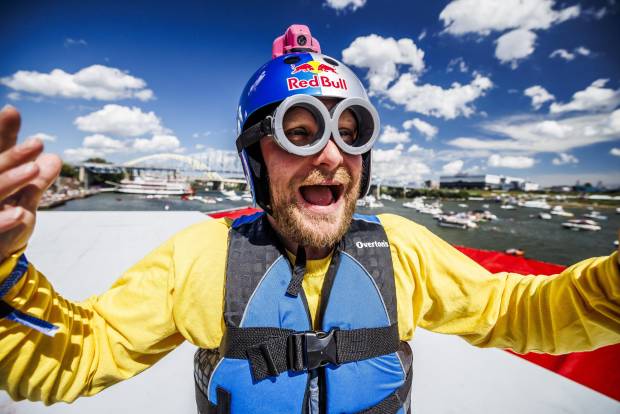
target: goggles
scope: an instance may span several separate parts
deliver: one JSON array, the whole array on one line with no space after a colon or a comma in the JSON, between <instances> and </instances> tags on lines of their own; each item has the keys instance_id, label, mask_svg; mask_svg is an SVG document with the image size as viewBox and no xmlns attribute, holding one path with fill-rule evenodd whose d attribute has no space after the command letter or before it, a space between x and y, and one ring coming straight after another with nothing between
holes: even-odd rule
<instances>
[{"instance_id":1,"label":"goggles","mask_svg":"<svg viewBox=\"0 0 620 414\"><path fill-rule=\"evenodd\" d=\"M341 101L328 111L323 102L314 96L301 94L291 96L282 101L272 114L242 132L236 140L236 144L238 152L259 141L265 136L272 136L278 145L284 150L290 153L301 156L310 156L318 153L324 148L332 137L337 145L343 152L353 155L359 155L367 152L371 149L379 134L379 117L377 112L370 102L364 99L351 97Z\"/></svg>"}]
</instances>

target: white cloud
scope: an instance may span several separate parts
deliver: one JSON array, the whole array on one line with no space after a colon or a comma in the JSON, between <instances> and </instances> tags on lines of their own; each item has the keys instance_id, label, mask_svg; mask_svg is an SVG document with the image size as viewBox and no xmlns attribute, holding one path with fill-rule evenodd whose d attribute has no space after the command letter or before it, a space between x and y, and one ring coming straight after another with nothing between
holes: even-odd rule
<instances>
[{"instance_id":1,"label":"white cloud","mask_svg":"<svg viewBox=\"0 0 620 414\"><path fill-rule=\"evenodd\" d=\"M418 118L415 118L411 120L406 120L402 125L405 130L408 130L414 127L422 134L424 135L427 140L431 140L435 137L438 132L438 128Z\"/></svg>"},{"instance_id":2,"label":"white cloud","mask_svg":"<svg viewBox=\"0 0 620 414\"><path fill-rule=\"evenodd\" d=\"M66 158L71 161L82 161L89 158L104 158L109 155L131 152L131 150L126 142L111 138L102 134L93 134L84 138L82 142L82 146L77 148L71 148L64 150L65 159Z\"/></svg>"},{"instance_id":3,"label":"white cloud","mask_svg":"<svg viewBox=\"0 0 620 414\"><path fill-rule=\"evenodd\" d=\"M39 132L31 136L31 138L36 138L42 141L54 142L57 140L57 136L48 134L41 132Z\"/></svg>"},{"instance_id":4,"label":"white cloud","mask_svg":"<svg viewBox=\"0 0 620 414\"><path fill-rule=\"evenodd\" d=\"M195 138L206 138L211 135L212 135L212 131L205 131L203 132L197 132L192 134L192 137Z\"/></svg>"},{"instance_id":5,"label":"white cloud","mask_svg":"<svg viewBox=\"0 0 620 414\"><path fill-rule=\"evenodd\" d=\"M368 69L367 77L369 81L371 93L387 90L389 84L396 79L399 73L397 65L408 65L411 73L417 75L424 71L424 52L416 46L412 40L407 38L396 40L392 38L384 38L375 34L356 38L351 45L342 51L343 62L350 65Z\"/></svg>"},{"instance_id":6,"label":"white cloud","mask_svg":"<svg viewBox=\"0 0 620 414\"><path fill-rule=\"evenodd\" d=\"M109 137L101 134L96 134L85 137L83 140L82 145L84 148L88 148L97 149L105 153L113 153L122 151L126 150L126 146L124 142Z\"/></svg>"},{"instance_id":7,"label":"white cloud","mask_svg":"<svg viewBox=\"0 0 620 414\"><path fill-rule=\"evenodd\" d=\"M472 33L485 36L494 31L502 31L519 28L528 30L537 29L547 29L553 25L580 16L580 6L573 6L558 10L554 10L555 0L455 0L448 4L442 11L439 17L443 22L446 32L457 36Z\"/></svg>"},{"instance_id":8,"label":"white cloud","mask_svg":"<svg viewBox=\"0 0 620 414\"><path fill-rule=\"evenodd\" d=\"M568 164L575 164L579 163L579 159L574 156L570 154L564 153L560 153L557 157L552 160L552 164L558 166Z\"/></svg>"},{"instance_id":9,"label":"white cloud","mask_svg":"<svg viewBox=\"0 0 620 414\"><path fill-rule=\"evenodd\" d=\"M591 53L592 52L588 49L582 46L580 46L575 49L575 52L583 56L589 56Z\"/></svg>"},{"instance_id":10,"label":"white cloud","mask_svg":"<svg viewBox=\"0 0 620 414\"><path fill-rule=\"evenodd\" d=\"M207 147L203 144L196 144L195 147L196 150L203 150Z\"/></svg>"},{"instance_id":11,"label":"white cloud","mask_svg":"<svg viewBox=\"0 0 620 414\"><path fill-rule=\"evenodd\" d=\"M553 103L550 107L550 113L561 113L571 111L605 111L612 110L620 104L620 89L616 90L604 87L609 79L598 79L584 90L576 92L573 96L572 101L566 104L558 103Z\"/></svg>"},{"instance_id":12,"label":"white cloud","mask_svg":"<svg viewBox=\"0 0 620 414\"><path fill-rule=\"evenodd\" d=\"M427 115L449 119L462 115L467 117L474 113L474 109L471 105L473 101L485 94L493 85L490 79L479 74L467 85L461 85L455 81L448 90L438 86L429 84L417 85L415 77L408 73L404 73L394 85L387 90L386 95L395 103L404 105L407 110Z\"/></svg>"},{"instance_id":13,"label":"white cloud","mask_svg":"<svg viewBox=\"0 0 620 414\"><path fill-rule=\"evenodd\" d=\"M440 14L440 18L443 22L445 32L458 36L469 34L476 34L480 36L486 36L493 32L500 32L509 31L496 40L495 56L503 63L510 62L512 67L516 68L518 61L530 55L534 50L536 35L533 30L545 30L554 25L579 16L581 12L580 6L573 6L558 10L554 9L555 0L455 0L448 4Z\"/></svg>"},{"instance_id":14,"label":"white cloud","mask_svg":"<svg viewBox=\"0 0 620 414\"><path fill-rule=\"evenodd\" d=\"M484 139L472 137L459 137L448 142L447 144L472 151L472 150L495 150L531 153L551 152L556 153L568 152L572 149L620 139L620 109L610 113L595 114L575 116L557 120L542 120L534 118L504 119L481 125L483 129L489 132L501 135L505 138L497 139Z\"/></svg>"},{"instance_id":15,"label":"white cloud","mask_svg":"<svg viewBox=\"0 0 620 414\"><path fill-rule=\"evenodd\" d=\"M66 38L64 42L64 46L66 47L77 46L87 46L88 44L84 39L80 39Z\"/></svg>"},{"instance_id":16,"label":"white cloud","mask_svg":"<svg viewBox=\"0 0 620 414\"><path fill-rule=\"evenodd\" d=\"M367 0L326 0L324 4L329 7L338 11L345 10L343 9L349 8L353 11L364 6Z\"/></svg>"},{"instance_id":17,"label":"white cloud","mask_svg":"<svg viewBox=\"0 0 620 414\"><path fill-rule=\"evenodd\" d=\"M445 175L456 175L462 170L464 163L462 160L456 160L445 164L442 168L442 173Z\"/></svg>"},{"instance_id":18,"label":"white cloud","mask_svg":"<svg viewBox=\"0 0 620 414\"><path fill-rule=\"evenodd\" d=\"M449 63L448 64L446 71L449 73L453 71L455 67L458 67L458 70L462 73L467 73L469 69L467 65L462 57L456 57L458 58L451 59Z\"/></svg>"},{"instance_id":19,"label":"white cloud","mask_svg":"<svg viewBox=\"0 0 620 414\"><path fill-rule=\"evenodd\" d=\"M21 70L8 77L0 78L0 83L16 91L52 97L89 99L108 100L115 100L135 98L144 101L153 99L153 93L150 89L146 89L146 82L121 70L101 65L93 65L82 69L72 75L60 69L55 69L48 73Z\"/></svg>"},{"instance_id":20,"label":"white cloud","mask_svg":"<svg viewBox=\"0 0 620 414\"><path fill-rule=\"evenodd\" d=\"M552 52L549 56L550 58L559 57L567 61L571 61L575 58L575 54L571 53L564 49L557 49Z\"/></svg>"},{"instance_id":21,"label":"white cloud","mask_svg":"<svg viewBox=\"0 0 620 414\"><path fill-rule=\"evenodd\" d=\"M73 148L65 149L63 153L65 157L64 158L68 161L82 161L89 158L102 158L106 155L104 152L98 149L92 148L86 148L82 147L80 148Z\"/></svg>"},{"instance_id":22,"label":"white cloud","mask_svg":"<svg viewBox=\"0 0 620 414\"><path fill-rule=\"evenodd\" d=\"M422 160L416 156L403 153L404 146L399 144L392 149L384 150L379 149L373 150L372 159L373 163L372 168L373 177L384 182L388 182L401 185L416 182L421 182L431 171L430 167Z\"/></svg>"},{"instance_id":23,"label":"white cloud","mask_svg":"<svg viewBox=\"0 0 620 414\"><path fill-rule=\"evenodd\" d=\"M425 28L419 35L417 39L419 41L424 40L422 39L426 38L427 34L427 30Z\"/></svg>"},{"instance_id":24,"label":"white cloud","mask_svg":"<svg viewBox=\"0 0 620 414\"><path fill-rule=\"evenodd\" d=\"M379 138L379 142L384 143L405 143L410 141L409 132L407 131L398 131L398 129L390 125L386 125L383 130Z\"/></svg>"},{"instance_id":25,"label":"white cloud","mask_svg":"<svg viewBox=\"0 0 620 414\"><path fill-rule=\"evenodd\" d=\"M524 90L524 94L532 99L531 103L533 108L537 110L547 101L551 101L555 99L554 95L550 94L546 89L539 85L535 85L528 88Z\"/></svg>"},{"instance_id":26,"label":"white cloud","mask_svg":"<svg viewBox=\"0 0 620 414\"><path fill-rule=\"evenodd\" d=\"M127 107L114 104L109 104L104 106L101 110L76 118L74 124L82 131L128 137L134 137L150 133L156 134L166 132L161 123L161 120L152 112L144 113L139 107Z\"/></svg>"},{"instance_id":27,"label":"white cloud","mask_svg":"<svg viewBox=\"0 0 620 414\"><path fill-rule=\"evenodd\" d=\"M620 148L617 148L615 147L611 149L610 152L611 155L620 157Z\"/></svg>"},{"instance_id":28,"label":"white cloud","mask_svg":"<svg viewBox=\"0 0 620 414\"><path fill-rule=\"evenodd\" d=\"M406 110L448 119L452 119L460 115L469 116L474 112L472 102L482 95L493 85L490 79L474 72L474 78L467 86L454 82L448 90L433 84L419 84L419 78L425 69L424 56L424 51L418 48L412 40L407 38L396 40L392 38L385 38L372 34L368 36L356 38L342 53L344 62L350 65L368 69L366 77L369 82L369 94L374 95L381 95L387 97L392 103L404 105ZM408 67L404 73L399 72L401 67Z\"/></svg>"},{"instance_id":29,"label":"white cloud","mask_svg":"<svg viewBox=\"0 0 620 414\"><path fill-rule=\"evenodd\" d=\"M517 169L524 169L532 167L536 161L534 159L526 156L512 156L508 155L504 156L497 154L493 154L488 158L487 165L490 167L499 167Z\"/></svg>"},{"instance_id":30,"label":"white cloud","mask_svg":"<svg viewBox=\"0 0 620 414\"><path fill-rule=\"evenodd\" d=\"M394 148L385 150L383 149L379 149L373 150L372 156L373 162L379 163L384 162L392 162L397 160L401 155L404 148L403 144L397 144Z\"/></svg>"},{"instance_id":31,"label":"white cloud","mask_svg":"<svg viewBox=\"0 0 620 414\"><path fill-rule=\"evenodd\" d=\"M563 138L573 129L571 125L563 124L553 120L546 120L533 125L533 131L540 134L544 138L552 137L553 138Z\"/></svg>"},{"instance_id":32,"label":"white cloud","mask_svg":"<svg viewBox=\"0 0 620 414\"><path fill-rule=\"evenodd\" d=\"M537 36L532 30L516 29L506 33L497 39L496 44L495 57L503 63L510 63L512 68L514 69L518 66L518 61L527 57L534 51L534 47Z\"/></svg>"},{"instance_id":33,"label":"white cloud","mask_svg":"<svg viewBox=\"0 0 620 414\"><path fill-rule=\"evenodd\" d=\"M135 140L132 146L134 149L143 152L165 152L178 150L180 147L180 142L176 136L170 135L154 135L151 139L147 139L141 138Z\"/></svg>"}]
</instances>

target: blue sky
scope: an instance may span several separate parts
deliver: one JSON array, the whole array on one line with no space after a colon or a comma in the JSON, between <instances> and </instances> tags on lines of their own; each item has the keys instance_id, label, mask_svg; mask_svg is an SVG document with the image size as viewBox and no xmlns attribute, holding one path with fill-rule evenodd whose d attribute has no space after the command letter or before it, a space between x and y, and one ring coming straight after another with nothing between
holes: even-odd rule
<instances>
[{"instance_id":1,"label":"blue sky","mask_svg":"<svg viewBox=\"0 0 620 414\"><path fill-rule=\"evenodd\" d=\"M72 162L93 155L120 162L154 153L173 152L189 155L206 152L234 160L235 112L239 94L251 74L270 57L272 40L294 22L308 25L325 53L347 63L364 82L381 117L383 130L375 151L374 173L386 182L414 182L456 172L504 174L526 178L548 185L600 180L608 186L620 185L620 48L620 6L614 1L492 0L417 1L335 0L325 1L296 0L284 2L230 2L221 4L201 2L77 2L3 2L0 6L3 24L0 28L0 105L10 103L23 113L23 137L39 134L47 140L47 148Z\"/></svg>"}]
</instances>

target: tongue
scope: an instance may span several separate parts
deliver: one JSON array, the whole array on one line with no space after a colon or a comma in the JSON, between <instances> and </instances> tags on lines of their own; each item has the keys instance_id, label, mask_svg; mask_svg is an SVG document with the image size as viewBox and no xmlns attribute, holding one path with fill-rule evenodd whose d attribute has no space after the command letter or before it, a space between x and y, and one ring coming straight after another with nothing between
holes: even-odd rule
<instances>
[{"instance_id":1,"label":"tongue","mask_svg":"<svg viewBox=\"0 0 620 414\"><path fill-rule=\"evenodd\" d=\"M328 186L315 185L311 186L305 186L300 188L300 192L306 201L312 204L324 206L331 204L333 201L333 197L332 192Z\"/></svg>"}]
</instances>

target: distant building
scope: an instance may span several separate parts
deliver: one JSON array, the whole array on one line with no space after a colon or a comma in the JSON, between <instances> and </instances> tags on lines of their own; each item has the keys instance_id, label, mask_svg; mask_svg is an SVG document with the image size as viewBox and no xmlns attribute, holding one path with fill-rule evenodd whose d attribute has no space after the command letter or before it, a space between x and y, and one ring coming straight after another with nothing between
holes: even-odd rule
<instances>
[{"instance_id":1,"label":"distant building","mask_svg":"<svg viewBox=\"0 0 620 414\"><path fill-rule=\"evenodd\" d=\"M430 189L438 189L440 186L439 182L435 180L427 180L423 183L425 184L425 188Z\"/></svg>"},{"instance_id":2,"label":"distant building","mask_svg":"<svg viewBox=\"0 0 620 414\"><path fill-rule=\"evenodd\" d=\"M440 176L440 188L472 189L501 190L511 190L534 191L539 190L539 184L528 181L521 178L497 175L490 174L478 175L459 174L451 176Z\"/></svg>"}]
</instances>

